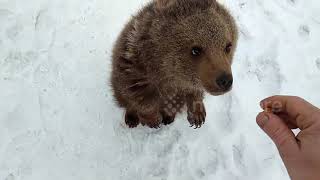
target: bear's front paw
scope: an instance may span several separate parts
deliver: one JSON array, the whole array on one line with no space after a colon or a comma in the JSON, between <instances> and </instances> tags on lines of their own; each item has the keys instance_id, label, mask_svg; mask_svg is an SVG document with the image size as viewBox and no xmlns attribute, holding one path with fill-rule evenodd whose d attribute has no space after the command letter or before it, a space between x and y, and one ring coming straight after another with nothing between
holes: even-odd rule
<instances>
[{"instance_id":1,"label":"bear's front paw","mask_svg":"<svg viewBox=\"0 0 320 180\"><path fill-rule=\"evenodd\" d=\"M127 111L125 115L125 122L129 127L130 128L134 128L138 126L140 122L139 123L139 119L136 113L130 112Z\"/></svg>"},{"instance_id":2,"label":"bear's front paw","mask_svg":"<svg viewBox=\"0 0 320 180\"><path fill-rule=\"evenodd\" d=\"M194 127L194 129L200 128L205 122L206 115L206 111L204 106L203 103L195 105L198 107L191 109L193 110L188 109L188 116L187 118L191 126L189 127Z\"/></svg>"},{"instance_id":3,"label":"bear's front paw","mask_svg":"<svg viewBox=\"0 0 320 180\"><path fill-rule=\"evenodd\" d=\"M175 118L174 116L163 116L162 122L164 125L168 125L174 122Z\"/></svg>"},{"instance_id":4,"label":"bear's front paw","mask_svg":"<svg viewBox=\"0 0 320 180\"><path fill-rule=\"evenodd\" d=\"M160 113L154 113L150 114L146 114L148 115L144 114L145 115L139 114L139 118L141 123L143 126L146 125L150 127L151 128L156 128L156 129L160 128L160 125L162 121L162 117Z\"/></svg>"}]
</instances>

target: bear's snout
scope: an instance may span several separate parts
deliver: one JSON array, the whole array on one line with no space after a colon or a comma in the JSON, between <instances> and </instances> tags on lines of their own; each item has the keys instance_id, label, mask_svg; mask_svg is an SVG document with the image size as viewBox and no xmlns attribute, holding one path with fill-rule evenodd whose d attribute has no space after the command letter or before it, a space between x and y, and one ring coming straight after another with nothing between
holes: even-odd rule
<instances>
[{"instance_id":1,"label":"bear's snout","mask_svg":"<svg viewBox=\"0 0 320 180\"><path fill-rule=\"evenodd\" d=\"M223 73L216 79L216 83L221 90L223 91L227 91L231 89L233 82L233 78L232 74L224 73Z\"/></svg>"}]
</instances>

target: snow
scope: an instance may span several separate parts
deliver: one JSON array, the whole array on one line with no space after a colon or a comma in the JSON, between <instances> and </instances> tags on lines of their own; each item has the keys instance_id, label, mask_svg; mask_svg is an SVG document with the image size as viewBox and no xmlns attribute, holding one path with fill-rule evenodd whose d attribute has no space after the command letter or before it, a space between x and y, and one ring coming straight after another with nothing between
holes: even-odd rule
<instances>
[{"instance_id":1,"label":"snow","mask_svg":"<svg viewBox=\"0 0 320 180\"><path fill-rule=\"evenodd\" d=\"M207 123L200 129L196 130L189 128L185 113L181 115L174 124L157 130L140 127L128 130L123 121L123 111L114 105L108 80L110 75L111 52L112 46L119 32L129 17L145 4L148 0L123 0L119 1L103 0L80 1L76 0L33 0L29 1L15 0L0 0L0 144L0 179L9 180L85 180L89 179L102 180L196 180L226 180L284 180L289 179L275 147L269 139L256 125L255 116L260 111L259 101L265 97L276 94L289 94L302 96L316 105L320 106L320 53L319 49L320 35L320 2L316 0L301 1L285 0L224 0L224 3L236 18L241 34L233 68L235 79L234 91L226 95L217 97L208 96L205 101L207 108Z\"/></svg>"}]
</instances>

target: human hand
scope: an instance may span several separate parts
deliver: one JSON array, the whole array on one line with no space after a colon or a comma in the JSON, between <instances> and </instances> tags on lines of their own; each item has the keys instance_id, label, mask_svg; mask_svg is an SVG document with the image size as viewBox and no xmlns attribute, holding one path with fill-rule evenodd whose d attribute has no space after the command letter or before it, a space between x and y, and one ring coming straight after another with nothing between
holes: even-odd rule
<instances>
[{"instance_id":1,"label":"human hand","mask_svg":"<svg viewBox=\"0 0 320 180\"><path fill-rule=\"evenodd\" d=\"M320 110L316 107L304 100L298 97L286 96L274 96L261 101L261 107L266 111L261 113L257 117L257 123L273 141L276 145L283 161L292 180L320 180ZM298 128L302 131L296 136L290 129L297 129Z\"/></svg>"}]
</instances>

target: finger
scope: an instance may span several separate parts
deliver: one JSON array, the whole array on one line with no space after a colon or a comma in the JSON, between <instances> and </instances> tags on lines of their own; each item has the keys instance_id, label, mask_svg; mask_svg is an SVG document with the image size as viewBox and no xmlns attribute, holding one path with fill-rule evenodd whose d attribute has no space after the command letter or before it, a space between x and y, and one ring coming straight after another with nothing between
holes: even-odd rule
<instances>
[{"instance_id":1,"label":"finger","mask_svg":"<svg viewBox=\"0 0 320 180\"><path fill-rule=\"evenodd\" d=\"M290 129L298 129L298 127L293 123L291 122L295 122L291 119L293 118L290 118L287 114L281 113L280 114L276 114L279 118L283 120Z\"/></svg>"},{"instance_id":2,"label":"finger","mask_svg":"<svg viewBox=\"0 0 320 180\"><path fill-rule=\"evenodd\" d=\"M261 101L261 107L266 110L266 109L270 109L275 113L286 113L290 118L291 122L302 130L307 128L311 126L311 125L315 123L315 119L310 117L315 113L316 113L320 110L319 109L306 101L305 100L298 97L290 96L273 96Z\"/></svg>"},{"instance_id":3,"label":"finger","mask_svg":"<svg viewBox=\"0 0 320 180\"><path fill-rule=\"evenodd\" d=\"M257 117L257 123L264 131L273 141L276 145L282 157L285 156L293 156L298 153L299 149L299 146L292 131L289 128L279 117L273 114L269 113L261 112Z\"/></svg>"}]
</instances>

